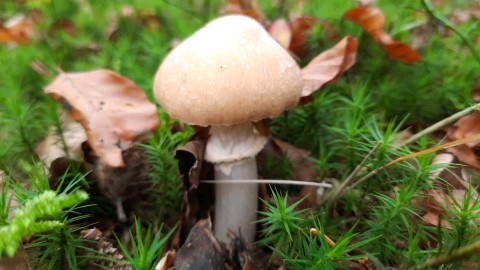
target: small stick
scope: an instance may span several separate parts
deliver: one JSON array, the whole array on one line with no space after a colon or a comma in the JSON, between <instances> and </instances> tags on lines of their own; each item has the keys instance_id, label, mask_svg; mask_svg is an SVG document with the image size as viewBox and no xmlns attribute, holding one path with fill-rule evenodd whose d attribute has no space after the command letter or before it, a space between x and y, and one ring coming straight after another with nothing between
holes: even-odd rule
<instances>
[{"instance_id":1,"label":"small stick","mask_svg":"<svg viewBox=\"0 0 480 270\"><path fill-rule=\"evenodd\" d=\"M323 235L329 246L333 248L336 244L334 241L325 234L323 234ZM310 228L310 233L311 233L316 236L318 236L318 231L314 228Z\"/></svg>"},{"instance_id":2,"label":"small stick","mask_svg":"<svg viewBox=\"0 0 480 270\"><path fill-rule=\"evenodd\" d=\"M334 241L325 234L323 234L324 237L329 246L333 248L336 244ZM368 261L368 257L366 257L362 259L357 259L353 261L355 261L360 264L363 265L365 265ZM319 234L316 228L310 228L310 233L314 234L312 235L318 236ZM346 256L351 256L348 254L346 254Z\"/></svg>"},{"instance_id":3,"label":"small stick","mask_svg":"<svg viewBox=\"0 0 480 270\"><path fill-rule=\"evenodd\" d=\"M202 180L201 182L205 183L214 184L218 183L225 184L235 184L244 183L248 184L253 183L278 184L295 185L309 186L313 186L325 188L331 188L332 186L331 184L325 183L321 183L309 181L284 180L268 179L230 179L228 180Z\"/></svg>"},{"instance_id":4,"label":"small stick","mask_svg":"<svg viewBox=\"0 0 480 270\"><path fill-rule=\"evenodd\" d=\"M444 253L436 257L428 259L422 264L410 268L410 270L415 270L428 269L432 267L451 262L455 260L466 256L479 250L480 250L480 241L478 241L459 248L452 251L448 253Z\"/></svg>"},{"instance_id":5,"label":"small stick","mask_svg":"<svg viewBox=\"0 0 480 270\"><path fill-rule=\"evenodd\" d=\"M399 144L397 148L404 146L413 142L424 136L429 134L441 128L454 122L460 118L470 114L474 112L475 111L480 110L480 103L473 105L444 119L417 133L412 136Z\"/></svg>"},{"instance_id":6,"label":"small stick","mask_svg":"<svg viewBox=\"0 0 480 270\"><path fill-rule=\"evenodd\" d=\"M376 143L376 144L365 157L356 167L348 177L340 184L332 190L332 196L328 196L334 201L336 200L345 188L353 179L364 167L364 165L368 160L370 157L378 148L382 143L380 141Z\"/></svg>"},{"instance_id":7,"label":"small stick","mask_svg":"<svg viewBox=\"0 0 480 270\"><path fill-rule=\"evenodd\" d=\"M474 141L480 140L480 133L472 136L457 140L437 146L418 152L405 156L400 157L380 167L375 169L369 173L358 180L350 186L341 191L341 195L342 195L348 192L356 186L366 180L380 171L390 166L399 162L403 161L434 152L445 149L464 144Z\"/></svg>"}]
</instances>

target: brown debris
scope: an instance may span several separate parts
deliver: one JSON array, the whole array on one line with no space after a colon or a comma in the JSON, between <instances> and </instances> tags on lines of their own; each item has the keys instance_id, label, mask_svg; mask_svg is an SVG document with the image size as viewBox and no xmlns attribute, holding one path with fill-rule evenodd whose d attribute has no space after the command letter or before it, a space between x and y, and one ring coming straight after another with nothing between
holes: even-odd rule
<instances>
[{"instance_id":1,"label":"brown debris","mask_svg":"<svg viewBox=\"0 0 480 270\"><path fill-rule=\"evenodd\" d=\"M128 261L124 257L123 253L119 249L114 247L112 243L105 237L103 237L102 233L99 229L95 228L81 230L80 234L81 238L91 241L87 242L89 247L98 251L102 255L112 260L96 259L90 263L93 265L108 267L115 270L130 270L132 269Z\"/></svg>"},{"instance_id":2,"label":"brown debris","mask_svg":"<svg viewBox=\"0 0 480 270\"><path fill-rule=\"evenodd\" d=\"M211 230L211 223L209 219L202 219L197 222L190 231L190 232L184 244L178 251L174 264L177 269L188 269L192 270L196 269L200 270L207 269L224 269L225 259L225 255L223 249Z\"/></svg>"},{"instance_id":3,"label":"brown debris","mask_svg":"<svg viewBox=\"0 0 480 270\"><path fill-rule=\"evenodd\" d=\"M385 23L385 16L381 10L377 8L368 6L362 6L351 9L344 13L343 18L348 19L359 25L375 40L383 47L391 59L399 60L407 64L412 64L416 62L422 61L421 56L410 46L404 43L394 40L392 36L384 31Z\"/></svg>"},{"instance_id":4,"label":"brown debris","mask_svg":"<svg viewBox=\"0 0 480 270\"><path fill-rule=\"evenodd\" d=\"M358 45L358 41L354 38L348 35L332 48L323 52L310 61L308 65L302 69L302 74L304 81L304 87L301 95L304 97L310 96L314 92L321 88L326 84L336 81L339 77L355 63L355 61Z\"/></svg>"},{"instance_id":5,"label":"brown debris","mask_svg":"<svg viewBox=\"0 0 480 270\"><path fill-rule=\"evenodd\" d=\"M446 138L446 142L449 142L461 139L480 134L480 112L477 111L471 114L460 119L452 126L448 130ZM474 150L480 143L480 141L476 141L449 148L446 151L454 155L462 162L480 171L480 162L476 156Z\"/></svg>"}]
</instances>

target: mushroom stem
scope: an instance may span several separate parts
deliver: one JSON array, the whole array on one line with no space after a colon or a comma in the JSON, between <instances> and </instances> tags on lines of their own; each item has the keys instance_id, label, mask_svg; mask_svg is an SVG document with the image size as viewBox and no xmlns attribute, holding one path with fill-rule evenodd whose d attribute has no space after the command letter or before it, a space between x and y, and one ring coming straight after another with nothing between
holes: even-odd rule
<instances>
[{"instance_id":1,"label":"mushroom stem","mask_svg":"<svg viewBox=\"0 0 480 270\"><path fill-rule=\"evenodd\" d=\"M227 234L229 229L236 231L240 230L241 234L248 243L254 242L258 202L258 183L246 184L219 184L215 185L215 214L214 231L218 239L223 242L228 242ZM226 170L222 168L223 164L215 164L215 179L221 180L242 179L257 179L257 169L255 156L243 160L230 163L231 167L229 175L225 173Z\"/></svg>"},{"instance_id":2,"label":"mushroom stem","mask_svg":"<svg viewBox=\"0 0 480 270\"><path fill-rule=\"evenodd\" d=\"M221 180L240 179L258 179L255 156L263 147L267 139L256 132L253 126L250 122L230 126L211 126L210 135L211 135L206 147L205 160L215 163L215 179ZM222 184L220 183L215 186L215 216L214 229L216 237L221 241L228 242L227 233L229 229L236 231L240 228L242 235L248 243L254 242L255 232L255 223L258 204L258 183L246 184Z\"/></svg>"}]
</instances>

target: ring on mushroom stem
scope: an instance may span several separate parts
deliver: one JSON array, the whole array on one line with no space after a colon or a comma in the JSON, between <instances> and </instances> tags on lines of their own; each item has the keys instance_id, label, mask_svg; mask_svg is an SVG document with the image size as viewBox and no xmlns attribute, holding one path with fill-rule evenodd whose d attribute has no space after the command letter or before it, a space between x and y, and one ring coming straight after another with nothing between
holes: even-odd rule
<instances>
[{"instance_id":1,"label":"ring on mushroom stem","mask_svg":"<svg viewBox=\"0 0 480 270\"><path fill-rule=\"evenodd\" d=\"M211 135L206 147L205 160L215 163L215 179L258 179L255 157L267 140L255 130L252 123L262 119L275 117L298 103L303 85L302 74L296 62L265 30L259 23L248 17L239 15L230 15L214 20L185 40L168 54L160 66L155 76L154 83L155 96L159 103L170 116L189 124L204 126L211 126ZM220 241L228 241L227 234L228 228L235 230L239 227L247 242L254 242L258 184L220 184L215 185L215 234Z\"/></svg>"}]
</instances>

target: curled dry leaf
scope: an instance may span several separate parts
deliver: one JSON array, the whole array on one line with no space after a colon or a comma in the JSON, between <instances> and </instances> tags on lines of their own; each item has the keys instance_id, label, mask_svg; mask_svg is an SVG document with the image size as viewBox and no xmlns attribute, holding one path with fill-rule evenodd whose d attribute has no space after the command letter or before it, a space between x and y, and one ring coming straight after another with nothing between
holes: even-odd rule
<instances>
[{"instance_id":1,"label":"curled dry leaf","mask_svg":"<svg viewBox=\"0 0 480 270\"><path fill-rule=\"evenodd\" d=\"M200 175L202 167L204 151L205 146L205 142L200 140L193 140L188 142L181 148L175 151L175 157L178 161L178 165L179 171L180 176L183 181L185 189L188 191L192 188L197 188L199 184Z\"/></svg>"},{"instance_id":2,"label":"curled dry leaf","mask_svg":"<svg viewBox=\"0 0 480 270\"><path fill-rule=\"evenodd\" d=\"M112 71L103 69L93 71L73 73L62 73L48 86L44 90L67 109L73 119L81 123L86 131L89 144L101 161L111 167L121 167L125 165L122 156L122 151L127 149L146 132L155 130L159 124L156 106L150 102L144 92L130 80Z\"/></svg>"},{"instance_id":3,"label":"curled dry leaf","mask_svg":"<svg viewBox=\"0 0 480 270\"><path fill-rule=\"evenodd\" d=\"M343 16L343 18L348 19L359 25L381 45L387 53L391 59L400 60L407 64L411 64L422 60L419 54L410 46L404 43L394 40L389 34L384 31L385 23L385 16L382 11L376 8L368 6L361 6L348 10Z\"/></svg>"},{"instance_id":4,"label":"curled dry leaf","mask_svg":"<svg viewBox=\"0 0 480 270\"><path fill-rule=\"evenodd\" d=\"M283 48L288 49L291 42L292 36L292 32L288 23L285 19L281 18L276 20L267 27L267 29L269 33Z\"/></svg>"},{"instance_id":5,"label":"curled dry leaf","mask_svg":"<svg viewBox=\"0 0 480 270\"><path fill-rule=\"evenodd\" d=\"M348 36L344 38L336 45L332 48L322 53L310 61L308 65L302 69L302 74L304 82L304 87L301 96L304 97L310 96L314 92L322 87L326 84L336 80L348 69L355 63L355 60L358 46L358 42L355 38Z\"/></svg>"},{"instance_id":6,"label":"curled dry leaf","mask_svg":"<svg viewBox=\"0 0 480 270\"><path fill-rule=\"evenodd\" d=\"M469 137L480 134L480 112L477 111L467 116L463 117L456 122L453 126L448 129L446 140L449 142ZM469 143L452 147L446 150L448 152L454 155L462 162L475 168L480 170L480 163L473 150L476 147L480 144L480 141L475 141Z\"/></svg>"},{"instance_id":7,"label":"curled dry leaf","mask_svg":"<svg viewBox=\"0 0 480 270\"><path fill-rule=\"evenodd\" d=\"M211 167L209 163L203 162L204 150L208 133L208 128L201 128L192 137L183 147L175 151L175 157L178 161L178 168L180 177L183 181L184 191L180 212L181 217L179 230L176 231L172 242L172 246L177 247L185 241L189 232L196 222L199 217L207 217L214 192L212 185L200 185L200 179L212 179L212 176L207 175Z\"/></svg>"}]
</instances>

